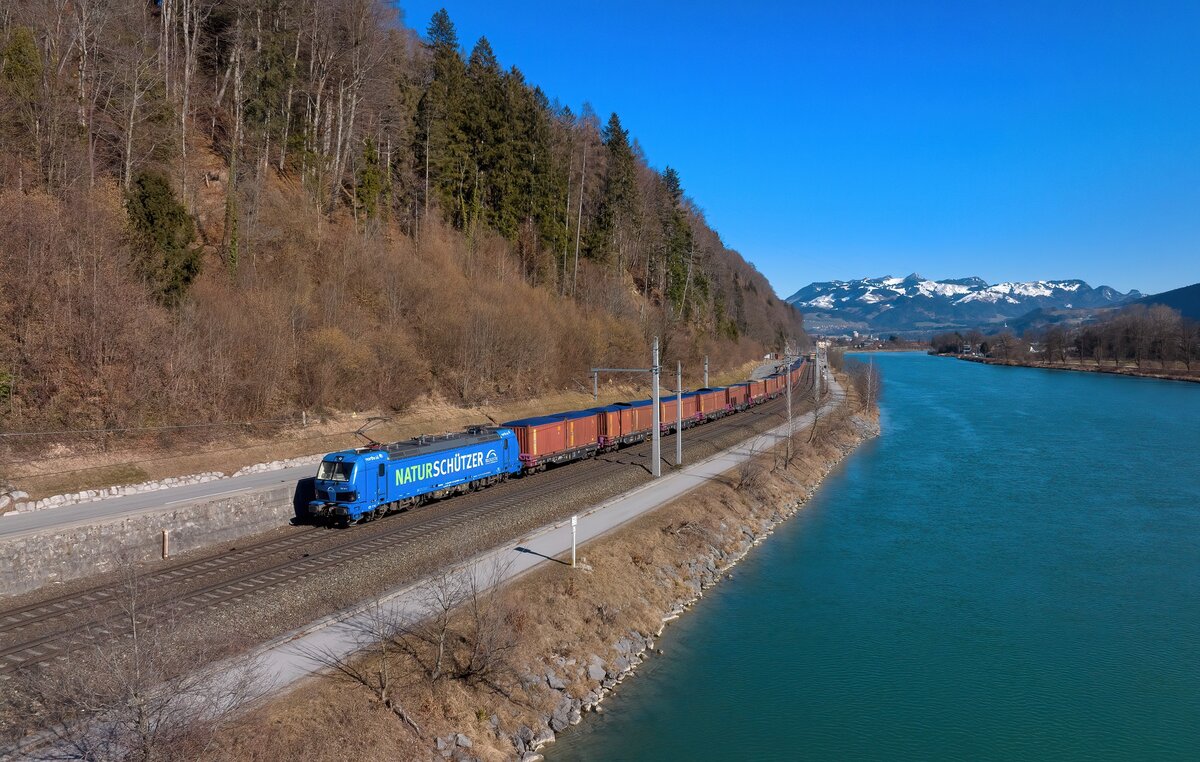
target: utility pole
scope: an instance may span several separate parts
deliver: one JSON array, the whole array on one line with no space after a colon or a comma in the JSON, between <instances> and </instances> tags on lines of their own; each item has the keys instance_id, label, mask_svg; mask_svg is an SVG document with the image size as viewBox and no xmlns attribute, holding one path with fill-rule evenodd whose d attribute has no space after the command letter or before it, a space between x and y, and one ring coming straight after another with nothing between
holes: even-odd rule
<instances>
[{"instance_id":1,"label":"utility pole","mask_svg":"<svg viewBox=\"0 0 1200 762\"><path fill-rule=\"evenodd\" d=\"M820 396L819 389L819 347L818 351L814 353L813 366L814 382L813 380L814 401L814 405L819 405Z\"/></svg>"},{"instance_id":2,"label":"utility pole","mask_svg":"<svg viewBox=\"0 0 1200 762\"><path fill-rule=\"evenodd\" d=\"M660 387L659 342L658 337L654 337L652 347L652 366L648 368L592 368L594 400L598 401L598 376L599 372L651 374L652 378L652 454L651 473L656 478L661 477L661 415L660 406L661 402Z\"/></svg>"},{"instance_id":3,"label":"utility pole","mask_svg":"<svg viewBox=\"0 0 1200 762\"><path fill-rule=\"evenodd\" d=\"M707 354L704 359L704 388L709 388L709 359Z\"/></svg>"},{"instance_id":4,"label":"utility pole","mask_svg":"<svg viewBox=\"0 0 1200 762\"><path fill-rule=\"evenodd\" d=\"M815 355L814 368L814 391L816 404L819 405L821 394L821 364L822 354L819 344Z\"/></svg>"},{"instance_id":5,"label":"utility pole","mask_svg":"<svg viewBox=\"0 0 1200 762\"><path fill-rule=\"evenodd\" d=\"M676 467L682 466L682 403L682 379L681 362L677 362L677 411L676 434Z\"/></svg>"},{"instance_id":6,"label":"utility pole","mask_svg":"<svg viewBox=\"0 0 1200 762\"><path fill-rule=\"evenodd\" d=\"M792 373L790 365L787 372L786 395L787 421L788 421L787 431L786 456L786 463L790 464L792 457L793 424L792 413L792 384L791 377Z\"/></svg>"},{"instance_id":7,"label":"utility pole","mask_svg":"<svg viewBox=\"0 0 1200 762\"><path fill-rule=\"evenodd\" d=\"M653 404L652 423L652 475L656 478L661 477L661 450L660 435L661 431L660 410L660 393L659 338L654 336L652 348L652 400Z\"/></svg>"}]
</instances>

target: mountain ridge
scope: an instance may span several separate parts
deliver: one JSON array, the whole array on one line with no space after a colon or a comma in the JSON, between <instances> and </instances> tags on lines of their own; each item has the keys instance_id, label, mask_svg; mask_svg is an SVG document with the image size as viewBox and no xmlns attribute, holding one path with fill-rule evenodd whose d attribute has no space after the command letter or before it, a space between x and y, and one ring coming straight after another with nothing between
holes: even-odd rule
<instances>
[{"instance_id":1,"label":"mountain ridge","mask_svg":"<svg viewBox=\"0 0 1200 762\"><path fill-rule=\"evenodd\" d=\"M999 325L1038 309L1103 309L1121 305L1143 297L1137 290L1124 293L1105 285L1094 288L1081 279L1061 279L1026 281L1008 281L992 284L977 276L932 280L913 273L903 278L890 276L809 283L784 300L804 313L806 325L817 332L892 332L904 334L921 334L950 329L964 329Z\"/></svg>"},{"instance_id":2,"label":"mountain ridge","mask_svg":"<svg viewBox=\"0 0 1200 762\"><path fill-rule=\"evenodd\" d=\"M1142 298L1137 302L1150 306L1159 304L1167 306L1179 311L1183 317L1195 320L1200 320L1200 282Z\"/></svg>"}]
</instances>

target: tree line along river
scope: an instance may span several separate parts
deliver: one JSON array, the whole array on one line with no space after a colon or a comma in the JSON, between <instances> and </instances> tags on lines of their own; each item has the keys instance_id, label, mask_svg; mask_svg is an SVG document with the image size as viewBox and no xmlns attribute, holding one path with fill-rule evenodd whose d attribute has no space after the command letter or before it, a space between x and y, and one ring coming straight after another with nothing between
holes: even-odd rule
<instances>
[{"instance_id":1,"label":"tree line along river","mask_svg":"<svg viewBox=\"0 0 1200 762\"><path fill-rule=\"evenodd\" d=\"M865 445L831 476L807 507L664 635L664 655L654 657L606 703L606 714L589 717L546 751L549 760L908 759L1194 759L1200 744L1200 385L969 363L917 354L874 355L884 377L881 438Z\"/></svg>"}]
</instances>

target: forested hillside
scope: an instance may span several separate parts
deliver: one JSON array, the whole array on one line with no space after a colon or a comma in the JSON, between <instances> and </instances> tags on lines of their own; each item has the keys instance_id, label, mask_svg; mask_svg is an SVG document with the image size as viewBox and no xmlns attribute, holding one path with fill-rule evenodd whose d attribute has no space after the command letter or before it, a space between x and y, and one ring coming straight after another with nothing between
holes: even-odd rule
<instances>
[{"instance_id":1,"label":"forested hillside","mask_svg":"<svg viewBox=\"0 0 1200 762\"><path fill-rule=\"evenodd\" d=\"M0 424L8 428L133 426L215 420L247 420L297 410L401 408L428 392L456 402L529 395L586 381L590 366L645 364L649 335L663 336L665 360L739 362L803 334L798 313L775 297L769 284L710 228L676 172L653 167L616 114L604 118L559 104L497 59L485 38L464 47L444 10L421 33L404 27L395 8L379 0L206 0L38 2L11 0L0 9Z\"/></svg>"},{"instance_id":2,"label":"forested hillside","mask_svg":"<svg viewBox=\"0 0 1200 762\"><path fill-rule=\"evenodd\" d=\"M1148 306L1159 305L1164 305L1179 311L1184 318L1200 322L1200 283L1198 283L1144 298L1139 302Z\"/></svg>"}]
</instances>

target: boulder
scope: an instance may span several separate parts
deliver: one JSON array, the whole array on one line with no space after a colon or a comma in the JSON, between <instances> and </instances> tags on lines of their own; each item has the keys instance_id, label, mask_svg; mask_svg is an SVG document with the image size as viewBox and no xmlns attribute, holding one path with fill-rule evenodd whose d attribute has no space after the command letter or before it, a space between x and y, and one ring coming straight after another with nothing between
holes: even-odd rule
<instances>
[{"instance_id":1,"label":"boulder","mask_svg":"<svg viewBox=\"0 0 1200 762\"><path fill-rule=\"evenodd\" d=\"M643 652L647 649L646 641L641 634L633 630L630 635L630 640L632 645L631 649L631 653L635 654L639 654Z\"/></svg>"},{"instance_id":2,"label":"boulder","mask_svg":"<svg viewBox=\"0 0 1200 762\"><path fill-rule=\"evenodd\" d=\"M562 691L566 689L566 684L552 669L548 669L545 674L546 682L550 688L558 691Z\"/></svg>"},{"instance_id":3,"label":"boulder","mask_svg":"<svg viewBox=\"0 0 1200 762\"><path fill-rule=\"evenodd\" d=\"M531 744L535 736L534 732L529 726L523 725L517 730L516 738L524 742L526 746Z\"/></svg>"},{"instance_id":4,"label":"boulder","mask_svg":"<svg viewBox=\"0 0 1200 762\"><path fill-rule=\"evenodd\" d=\"M614 660L612 670L609 675L614 677L619 676L629 671L633 664L632 660L626 656L621 656Z\"/></svg>"},{"instance_id":5,"label":"boulder","mask_svg":"<svg viewBox=\"0 0 1200 762\"><path fill-rule=\"evenodd\" d=\"M606 677L607 673L606 669L602 665L593 663L589 665L587 671L589 679L593 681L601 681Z\"/></svg>"},{"instance_id":6,"label":"boulder","mask_svg":"<svg viewBox=\"0 0 1200 762\"><path fill-rule=\"evenodd\" d=\"M571 710L573 709L573 705L572 700L564 698L555 709L550 718L548 723L551 729L559 733L570 725Z\"/></svg>"},{"instance_id":7,"label":"boulder","mask_svg":"<svg viewBox=\"0 0 1200 762\"><path fill-rule=\"evenodd\" d=\"M458 733L455 737L455 744L460 747L465 748L472 748L472 743L470 739L462 733Z\"/></svg>"}]
</instances>

